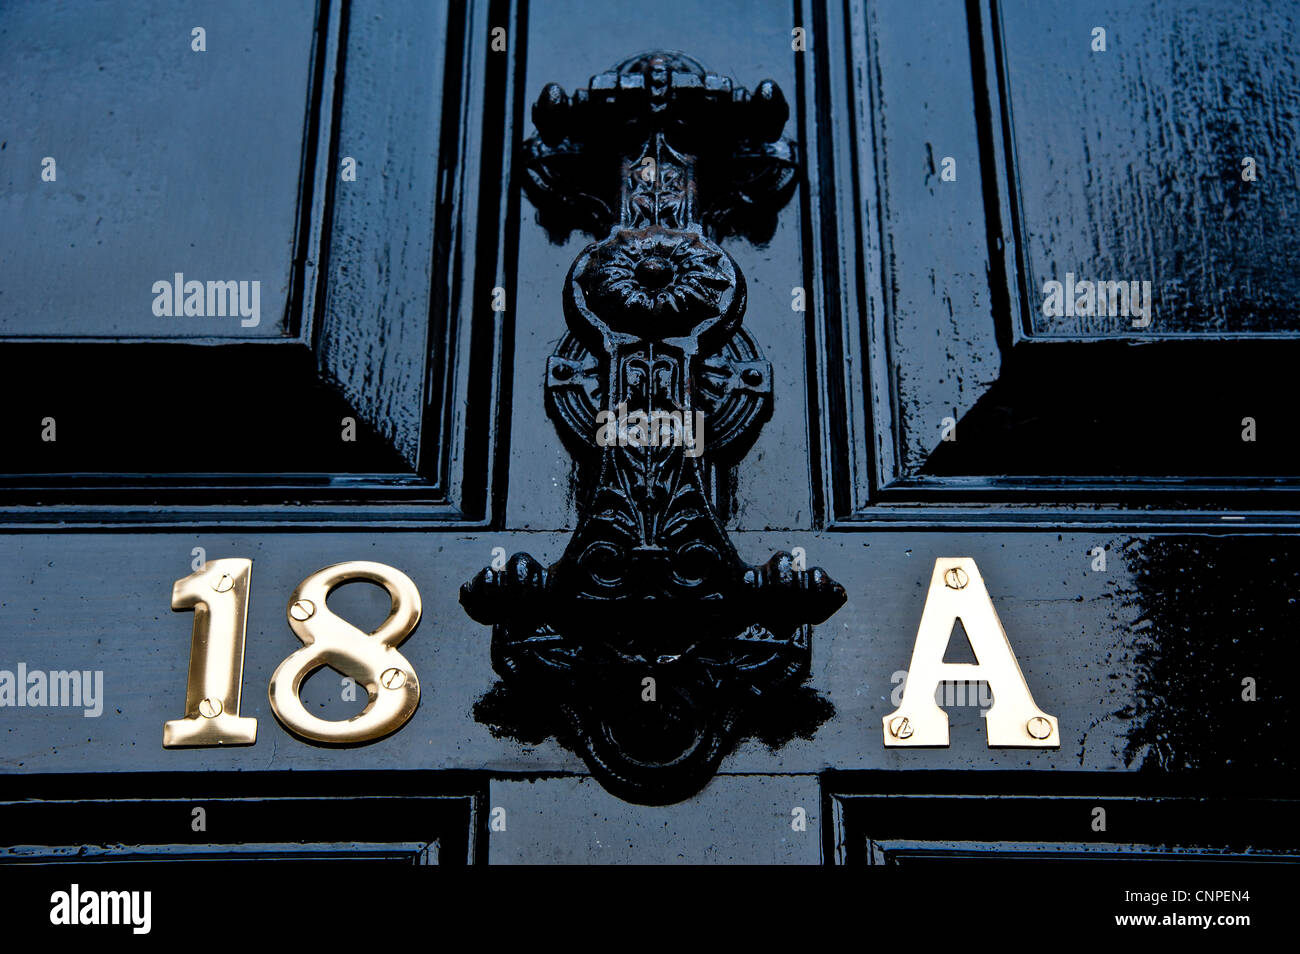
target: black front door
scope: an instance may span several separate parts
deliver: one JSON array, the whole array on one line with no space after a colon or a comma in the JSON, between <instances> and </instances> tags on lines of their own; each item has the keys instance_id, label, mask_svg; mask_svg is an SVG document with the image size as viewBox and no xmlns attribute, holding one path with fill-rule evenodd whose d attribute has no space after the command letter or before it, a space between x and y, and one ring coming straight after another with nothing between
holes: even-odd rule
<instances>
[{"instance_id":1,"label":"black front door","mask_svg":"<svg viewBox=\"0 0 1300 954\"><path fill-rule=\"evenodd\" d=\"M0 325L5 459L0 540L0 859L24 864L64 859L345 858L415 862L698 862L897 864L952 858L1294 858L1290 663L1297 574L1290 562L1297 484L1287 402L1296 332L1293 5L1048 4L1002 0L897 2L318 2L172 7L150 3L0 10L0 74L13 94L0 112Z\"/></svg>"}]
</instances>

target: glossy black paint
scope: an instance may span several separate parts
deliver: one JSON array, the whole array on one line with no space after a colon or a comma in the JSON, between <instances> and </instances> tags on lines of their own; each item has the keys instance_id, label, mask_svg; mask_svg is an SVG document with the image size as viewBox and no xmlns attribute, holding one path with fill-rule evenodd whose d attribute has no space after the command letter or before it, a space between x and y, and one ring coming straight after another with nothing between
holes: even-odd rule
<instances>
[{"instance_id":1,"label":"glossy black paint","mask_svg":"<svg viewBox=\"0 0 1300 954\"><path fill-rule=\"evenodd\" d=\"M455 827L474 861L871 861L924 851L963 856L1048 849L1106 857L1136 850L1294 856L1294 715L1296 521L1289 416L1295 292L1293 190L1283 178L1296 127L1292 4L1135 6L1073 8L1024 2L676 2L497 2L448 4L321 2L308 70L291 113L254 116L302 132L291 201L278 186L264 222L237 202L216 216L224 237L258 226L288 251L255 258L286 273L284 341L54 340L0 342L5 478L0 487L0 667L103 669L109 694L101 719L55 709L0 710L0 852L11 852L39 814L49 842L169 844L180 836L118 813L134 795L176 799L301 798L304 771L332 797L468 797L434 827L390 825L383 836L419 846ZM524 200L523 144L535 133L525 108L550 81L573 89L638 48L682 49L744 82L771 76L789 98L787 137L801 144L798 185L785 208L724 242L748 278L747 330L771 364L772 412L739 464L710 468L705 485L722 528L746 563L798 546L846 588L847 604L816 634L805 689L790 703L754 706L710 784L677 806L632 806L600 788L544 705L498 688L488 632L464 616L456 593L498 549L559 561L579 517L587 476L546 409L547 361L561 344L563 276L590 238ZM404 647L427 691L411 723L379 744L343 751L311 746L281 731L264 696L270 672L295 646L282 603L299 579L330 563L361 558L385 561L413 576L425 601L425 621ZM959 554L977 559L1035 698L1062 722L1061 750L989 750L977 709L954 707L948 750L886 751L879 726L909 655L934 559ZM255 560L244 695L260 739L248 749L163 751L160 727L183 703L190 620L166 603L194 548ZM1147 333L1041 322L1041 282L1060 271L1156 280L1156 322ZM96 145L44 146L7 100L0 151L7 198L30 188L45 150L93 155ZM301 804L298 828L272 811L243 823L344 854L346 833L328 810ZM236 394L209 444L158 435ZM158 41L184 47L190 25L145 2L128 4ZM0 294L38 303L49 282L8 259ZM54 204L107 192L62 157ZM359 623L383 613L382 597L352 586L331 603ZM346 716L332 672L306 688L312 711ZM337 442L339 418L352 411L360 426L356 445ZM1088 49L1091 17L1109 29L1105 55ZM0 10L6 44L24 46L10 6ZM360 159L356 183L337 179L341 156ZM1109 808L1104 836L1089 826L1094 799ZM59 418L58 444L38 440L46 413ZM1244 154L1261 159L1258 182L1239 179ZM62 801L87 807L80 830L59 809ZM69 316L22 311L41 330ZM487 830L492 807L506 809L508 830ZM807 51L790 50L793 27L808 30ZM213 843L238 844L241 833L209 829ZM940 179L943 157L957 159L957 182ZM941 419L952 416L959 440L941 442ZM1244 416L1258 421L1257 441L1240 440ZM204 168L176 150L177 175ZM806 810L808 830L791 829L793 808Z\"/></svg>"},{"instance_id":2,"label":"glossy black paint","mask_svg":"<svg viewBox=\"0 0 1300 954\"><path fill-rule=\"evenodd\" d=\"M1290 191L1241 180L1238 145L1285 142L1298 121L1291 95L1252 98L1233 92L1238 62L1217 71L1207 65L1236 43L1242 64L1265 58L1269 43L1255 29L1223 30L1224 7L1194 4L1174 29L1160 4L1059 10L1047 5L967 2L934 5L922 15L891 4L864 5L860 24L867 63L858 100L858 161L870 171L859 268L869 279L846 296L843 319L828 311L825 386L830 397L829 490L838 519L854 522L917 502L1039 504L1054 510L1124 509L1130 502L1173 512L1190 507L1292 508L1296 467L1284 441L1242 441L1245 417L1274 432L1295 354L1280 282L1228 292L1272 256L1286 260L1288 239L1262 255L1249 244L1276 227L1258 225ZM1154 283L1151 326L1073 327L1065 318L1044 327L1042 282L1070 273L1086 279L1146 279ZM1208 51L1203 83L1181 88L1185 61L1166 71L1169 47L1185 45ZM1201 280L1220 283L1194 323L1186 291ZM1112 44L1105 53L1091 51L1091 28L1104 25ZM1256 317L1234 329L1223 295ZM1195 206L1190 222L1166 228L1161 215ZM1291 17L1286 3L1258 7L1253 18ZM1195 118L1211 115L1225 138L1207 137ZM1243 205L1224 208L1224 185L1244 192ZM956 160L956 182L940 178L944 156ZM943 441L949 419L957 440ZM1134 109L1147 117L1134 127Z\"/></svg>"},{"instance_id":3,"label":"glossy black paint","mask_svg":"<svg viewBox=\"0 0 1300 954\"><path fill-rule=\"evenodd\" d=\"M187 861L291 862L327 859L416 865L473 863L484 828L484 793L444 774L432 779L407 772L404 777L338 772L298 775L290 781L271 773L250 773L205 775L200 786L177 774L62 775L28 776L20 787L7 780L0 794L4 823L5 862L44 865L73 859L84 862Z\"/></svg>"},{"instance_id":4,"label":"glossy black paint","mask_svg":"<svg viewBox=\"0 0 1300 954\"><path fill-rule=\"evenodd\" d=\"M1294 799L1259 798L1204 779L1197 795L1191 798L1161 784L1118 786L1115 779L1077 779L1017 773L1015 795L1005 795L1008 779L993 780L973 774L932 773L922 794L898 789L897 779L876 774L827 779L827 811L837 817L837 841L826 846L827 856L845 865L913 865L967 861L1020 862L1043 869L1044 863L1068 861L1112 862L1198 860L1202 877L1240 875L1242 862L1295 862L1297 850L1287 831L1297 806ZM1227 867L1211 868L1204 863L1220 862Z\"/></svg>"}]
</instances>

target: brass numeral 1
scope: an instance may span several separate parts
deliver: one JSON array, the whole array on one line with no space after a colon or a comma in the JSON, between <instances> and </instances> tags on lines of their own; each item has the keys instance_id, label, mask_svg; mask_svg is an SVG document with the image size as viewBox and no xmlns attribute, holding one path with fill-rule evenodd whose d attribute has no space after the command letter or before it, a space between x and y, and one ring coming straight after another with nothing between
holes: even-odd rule
<instances>
[{"instance_id":1,"label":"brass numeral 1","mask_svg":"<svg viewBox=\"0 0 1300 954\"><path fill-rule=\"evenodd\" d=\"M252 561L246 558L225 558L206 562L202 569L174 582L171 608L176 611L192 609L194 614L186 698L185 718L165 722L163 747L250 745L256 741L257 720L239 715Z\"/></svg>"}]
</instances>

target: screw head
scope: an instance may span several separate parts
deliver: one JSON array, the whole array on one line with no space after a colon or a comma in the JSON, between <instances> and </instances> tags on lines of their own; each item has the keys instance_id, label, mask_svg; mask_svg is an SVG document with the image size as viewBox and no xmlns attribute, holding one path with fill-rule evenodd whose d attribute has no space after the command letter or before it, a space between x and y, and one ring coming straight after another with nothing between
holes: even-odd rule
<instances>
[{"instance_id":1,"label":"screw head","mask_svg":"<svg viewBox=\"0 0 1300 954\"><path fill-rule=\"evenodd\" d=\"M908 717L898 717L891 720L889 727L890 733L895 737L901 739L906 739L912 737L914 730Z\"/></svg>"},{"instance_id":2,"label":"screw head","mask_svg":"<svg viewBox=\"0 0 1300 954\"><path fill-rule=\"evenodd\" d=\"M1025 727L1032 738L1039 739L1046 739L1051 735L1052 731L1051 723L1046 719L1040 716L1030 719Z\"/></svg>"},{"instance_id":3,"label":"screw head","mask_svg":"<svg viewBox=\"0 0 1300 954\"><path fill-rule=\"evenodd\" d=\"M222 713L223 709L223 705L220 699L213 697L208 697L201 700L199 707L199 711L202 716L209 719L214 718Z\"/></svg>"},{"instance_id":4,"label":"screw head","mask_svg":"<svg viewBox=\"0 0 1300 954\"><path fill-rule=\"evenodd\" d=\"M224 593L232 589L233 585L233 577L229 574L222 574L218 579L213 582L212 586L215 591Z\"/></svg>"},{"instance_id":5,"label":"screw head","mask_svg":"<svg viewBox=\"0 0 1300 954\"><path fill-rule=\"evenodd\" d=\"M395 668L388 668L381 675L380 681L384 688L395 689L402 687L406 680L405 673L399 669Z\"/></svg>"},{"instance_id":6,"label":"screw head","mask_svg":"<svg viewBox=\"0 0 1300 954\"><path fill-rule=\"evenodd\" d=\"M315 607L312 601L305 599L301 599L294 602L290 608L289 613L292 618L299 621L305 621L314 615L315 611Z\"/></svg>"},{"instance_id":7,"label":"screw head","mask_svg":"<svg viewBox=\"0 0 1300 954\"><path fill-rule=\"evenodd\" d=\"M944 577L945 585L950 588L959 590L965 588L969 581L967 573L961 567L951 567L945 573Z\"/></svg>"}]
</instances>

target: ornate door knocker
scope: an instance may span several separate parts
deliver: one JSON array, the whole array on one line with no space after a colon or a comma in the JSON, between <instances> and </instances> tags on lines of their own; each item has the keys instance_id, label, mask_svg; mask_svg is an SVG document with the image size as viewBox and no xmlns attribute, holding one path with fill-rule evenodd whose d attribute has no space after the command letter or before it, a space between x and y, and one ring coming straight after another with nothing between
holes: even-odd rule
<instances>
[{"instance_id":1,"label":"ornate door knocker","mask_svg":"<svg viewBox=\"0 0 1300 954\"><path fill-rule=\"evenodd\" d=\"M561 559L547 568L521 552L500 569L486 568L461 588L460 600L471 618L493 626L492 664L506 682L527 684L537 700L550 700L568 719L578 751L604 786L627 800L663 804L695 794L717 770L747 700L807 676L812 623L823 622L845 602L845 590L819 568L805 569L787 552L758 567L743 564L722 526L706 488L704 462L741 457L771 408L772 368L741 326L747 288L740 267L713 238L777 210L796 187L795 144L780 138L789 109L777 84L766 80L751 93L678 53L657 52L630 58L568 97L557 84L546 85L532 112L538 135L524 144L529 191L540 209L577 214L589 230L606 236L580 253L564 281L563 304L569 331L547 364L547 407L586 474L578 525Z\"/></svg>"}]
</instances>

